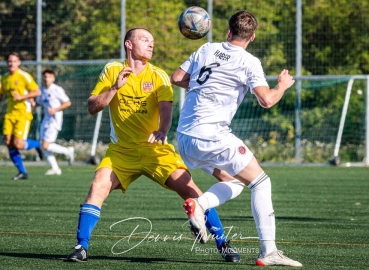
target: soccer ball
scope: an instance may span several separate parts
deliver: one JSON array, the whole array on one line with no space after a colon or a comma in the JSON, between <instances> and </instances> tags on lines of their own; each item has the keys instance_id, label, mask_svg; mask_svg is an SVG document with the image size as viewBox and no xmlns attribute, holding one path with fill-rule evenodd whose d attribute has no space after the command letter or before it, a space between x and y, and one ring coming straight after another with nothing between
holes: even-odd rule
<instances>
[{"instance_id":1,"label":"soccer ball","mask_svg":"<svg viewBox=\"0 0 369 270\"><path fill-rule=\"evenodd\" d=\"M193 7L186 8L180 15L178 19L178 26L181 33L187 38L194 40L199 39L205 36L209 31L211 26L211 22L210 17L206 10L200 7L192 6Z\"/></svg>"}]
</instances>

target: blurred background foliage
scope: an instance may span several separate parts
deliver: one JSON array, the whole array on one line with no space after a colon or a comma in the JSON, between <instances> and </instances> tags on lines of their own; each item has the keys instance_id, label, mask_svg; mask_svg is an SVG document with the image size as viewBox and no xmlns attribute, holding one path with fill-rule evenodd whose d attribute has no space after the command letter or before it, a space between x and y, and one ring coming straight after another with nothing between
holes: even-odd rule
<instances>
[{"instance_id":1,"label":"blurred background foliage","mask_svg":"<svg viewBox=\"0 0 369 270\"><path fill-rule=\"evenodd\" d=\"M369 40L368 36L369 22L369 1L329 0L302 0L302 75L320 75L369 74ZM71 60L120 59L120 37L121 9L119 0L44 0L42 10L42 60ZM213 42L220 42L226 39L229 17L237 11L246 9L255 15L259 23L255 41L246 49L261 60L266 75L278 75L282 69L289 69L292 75L295 75L296 53L296 2L289 0L261 0L254 2L237 0L225 1L213 0L212 36ZM126 28L143 27L151 31L155 39L155 50L152 63L162 68L170 75L194 50L206 42L206 38L194 41L184 38L177 29L177 17L186 7L195 5L207 8L207 0L188 1L184 0L149 0L133 1L127 0L126 5ZM269 110L261 109L251 94L247 96L238 111L232 126L237 135L244 139L248 139L258 153L265 153L265 160L282 158L282 149L287 148L285 160L293 159L296 93L293 86L279 104ZM303 148L304 160L312 161L314 157L331 155L333 145L336 136L348 79L328 81L303 81L302 86L302 107L301 111L302 133L305 146L317 147L322 143L319 155ZM57 82L63 86L74 102L72 108L66 111L66 121L60 139L90 142L95 119L86 113L86 101L104 64L87 66L49 65L49 66L57 71ZM7 54L13 51L19 52L23 60L36 60L36 0L1 0L0 5L0 61L4 61ZM360 160L364 140L365 104L365 82L357 81L354 85L343 138L343 147L351 149L347 155L356 155L355 159ZM179 111L177 94L174 106L173 125L169 138L175 144L175 132ZM109 120L102 122L102 133L98 139L105 143L109 141ZM264 151L265 143L275 146L275 153ZM28 65L22 67L35 76L35 66ZM0 102L0 114L4 113L6 100ZM38 124L35 120L30 134L35 134L35 129ZM0 74L6 73L6 65L0 67ZM270 81L270 85L274 87L275 81Z\"/></svg>"}]
</instances>

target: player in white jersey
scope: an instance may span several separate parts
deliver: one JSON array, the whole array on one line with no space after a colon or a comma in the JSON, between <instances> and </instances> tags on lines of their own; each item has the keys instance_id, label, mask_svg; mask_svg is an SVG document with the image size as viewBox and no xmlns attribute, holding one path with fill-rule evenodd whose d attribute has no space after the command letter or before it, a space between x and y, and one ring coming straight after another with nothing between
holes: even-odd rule
<instances>
[{"instance_id":1,"label":"player in white jersey","mask_svg":"<svg viewBox=\"0 0 369 270\"><path fill-rule=\"evenodd\" d=\"M259 60L245 50L254 39L257 22L254 16L246 11L241 11L234 14L229 20L229 28L226 42L218 43L207 43L203 45L196 51L172 74L171 79L172 84L188 89L185 101L180 116L177 132L178 145L181 156L186 164L190 169L199 168L212 175L219 181L198 198L187 199L183 207L188 210L187 204L192 204L191 218L200 223L203 218L203 212L212 207L218 206L229 200L238 196L242 191L245 185L251 190L251 206L261 245L261 252L255 263L259 266L284 265L300 267L302 264L287 257L277 250L275 242L275 219L271 196L271 183L270 179L259 165L253 154L241 140L231 133L230 123L249 88L256 97L262 107L269 108L280 100L287 89L293 85L294 81L288 70L283 70L278 77L278 83L274 88L270 89L264 75L263 69Z\"/></svg>"},{"instance_id":2,"label":"player in white jersey","mask_svg":"<svg viewBox=\"0 0 369 270\"><path fill-rule=\"evenodd\" d=\"M43 78L45 86L41 90L41 95L36 99L36 103L43 106L44 116L41 124L40 133L40 137L42 141L42 146L47 160L51 167L45 174L48 175L59 175L62 173L60 168L53 153L64 154L67 158L70 165L74 159L74 147L65 147L55 143L58 133L62 130L63 116L63 110L71 106L71 102L63 88L55 84L55 74L53 70L48 69L43 72Z\"/></svg>"}]
</instances>

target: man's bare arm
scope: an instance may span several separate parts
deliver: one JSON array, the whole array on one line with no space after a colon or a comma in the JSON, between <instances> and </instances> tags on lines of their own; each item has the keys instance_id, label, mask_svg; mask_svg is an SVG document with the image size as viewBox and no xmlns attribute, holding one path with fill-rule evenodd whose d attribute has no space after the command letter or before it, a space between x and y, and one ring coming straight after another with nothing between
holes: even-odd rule
<instances>
[{"instance_id":1,"label":"man's bare arm","mask_svg":"<svg viewBox=\"0 0 369 270\"><path fill-rule=\"evenodd\" d=\"M256 87L252 90L257 98L260 105L265 108L269 108L276 104L282 97L285 91L294 84L293 76L289 75L288 70L283 70L278 77L278 82L276 86L272 89L266 86L262 86Z\"/></svg>"},{"instance_id":2,"label":"man's bare arm","mask_svg":"<svg viewBox=\"0 0 369 270\"><path fill-rule=\"evenodd\" d=\"M112 88L111 88L99 95L91 95L88 100L88 110L91 115L94 115L101 111L107 106L108 106L110 102L115 95L118 89L113 86Z\"/></svg>"},{"instance_id":3,"label":"man's bare arm","mask_svg":"<svg viewBox=\"0 0 369 270\"><path fill-rule=\"evenodd\" d=\"M187 73L180 68L178 68L171 76L171 83L182 88L183 88L187 89L189 85L190 78L190 74Z\"/></svg>"},{"instance_id":4,"label":"man's bare arm","mask_svg":"<svg viewBox=\"0 0 369 270\"><path fill-rule=\"evenodd\" d=\"M159 128L157 131L153 131L153 132L149 137L148 142L152 143L156 142L164 144L167 134L172 124L172 102L166 101L161 101L163 102L159 102L159 109L160 119Z\"/></svg>"},{"instance_id":5,"label":"man's bare arm","mask_svg":"<svg viewBox=\"0 0 369 270\"><path fill-rule=\"evenodd\" d=\"M115 83L111 88L104 92L99 95L91 95L88 100L88 110L91 115L94 115L102 110L107 106L108 106L110 102L113 98L120 87L121 88L127 81L129 76L132 72L132 68L128 67L125 67L119 74L117 79Z\"/></svg>"}]
</instances>

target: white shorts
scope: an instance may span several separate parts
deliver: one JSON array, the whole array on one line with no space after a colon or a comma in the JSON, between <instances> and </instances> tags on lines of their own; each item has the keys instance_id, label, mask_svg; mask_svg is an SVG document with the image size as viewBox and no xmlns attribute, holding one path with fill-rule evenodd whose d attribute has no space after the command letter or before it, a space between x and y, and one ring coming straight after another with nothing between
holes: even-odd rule
<instances>
[{"instance_id":1,"label":"white shorts","mask_svg":"<svg viewBox=\"0 0 369 270\"><path fill-rule=\"evenodd\" d=\"M49 142L51 143L56 141L59 131L57 128L52 125L50 125L42 123L41 125L40 132L40 139L44 141Z\"/></svg>"},{"instance_id":2,"label":"white shorts","mask_svg":"<svg viewBox=\"0 0 369 270\"><path fill-rule=\"evenodd\" d=\"M224 136L224 139L217 141L204 140L186 135L181 133L177 133L178 146L181 157L187 166L191 169L199 168L207 173L212 175L215 168L225 171L233 177L237 174L249 164L254 155L241 140L231 133Z\"/></svg>"}]
</instances>

